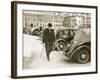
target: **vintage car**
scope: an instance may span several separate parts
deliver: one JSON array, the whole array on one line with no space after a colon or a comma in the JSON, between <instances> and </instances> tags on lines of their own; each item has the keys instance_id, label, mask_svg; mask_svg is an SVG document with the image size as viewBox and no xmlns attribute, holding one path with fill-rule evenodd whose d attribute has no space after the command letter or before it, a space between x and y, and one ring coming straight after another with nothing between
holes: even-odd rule
<instances>
[{"instance_id":1,"label":"vintage car","mask_svg":"<svg viewBox=\"0 0 100 80\"><path fill-rule=\"evenodd\" d=\"M56 31L56 35L55 46L57 50L63 51L65 48L67 44L68 43L73 39L75 34L75 30L73 29L67 29L63 28L61 29L61 28Z\"/></svg>"},{"instance_id":2,"label":"vintage car","mask_svg":"<svg viewBox=\"0 0 100 80\"><path fill-rule=\"evenodd\" d=\"M32 35L39 36L40 35L42 31L42 27L37 27L39 28L33 28L30 33Z\"/></svg>"},{"instance_id":3,"label":"vintage car","mask_svg":"<svg viewBox=\"0 0 100 80\"><path fill-rule=\"evenodd\" d=\"M89 62L91 58L91 39L90 41L91 37L90 29L84 29L76 31L74 39L70 42L69 43L66 47L66 49L64 51L64 55L69 59L76 62L83 64Z\"/></svg>"}]
</instances>

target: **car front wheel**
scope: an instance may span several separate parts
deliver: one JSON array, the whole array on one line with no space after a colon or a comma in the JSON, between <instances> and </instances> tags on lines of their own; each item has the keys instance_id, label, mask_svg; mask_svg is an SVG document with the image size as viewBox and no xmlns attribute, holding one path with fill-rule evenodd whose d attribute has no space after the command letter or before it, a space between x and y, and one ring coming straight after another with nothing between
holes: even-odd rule
<instances>
[{"instance_id":1,"label":"car front wheel","mask_svg":"<svg viewBox=\"0 0 100 80\"><path fill-rule=\"evenodd\" d=\"M90 52L87 48L83 47L85 48L81 48L81 49L77 51L76 56L74 56L76 61L79 63L83 64L89 62L90 58Z\"/></svg>"}]
</instances>

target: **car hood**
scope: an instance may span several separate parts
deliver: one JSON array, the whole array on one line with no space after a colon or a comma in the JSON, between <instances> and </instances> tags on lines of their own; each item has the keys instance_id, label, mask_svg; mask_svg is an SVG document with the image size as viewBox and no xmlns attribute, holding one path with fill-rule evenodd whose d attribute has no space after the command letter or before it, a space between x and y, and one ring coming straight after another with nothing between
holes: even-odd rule
<instances>
[{"instance_id":1,"label":"car hood","mask_svg":"<svg viewBox=\"0 0 100 80\"><path fill-rule=\"evenodd\" d=\"M79 43L82 42L89 42L91 39L91 34L89 29L85 29L83 30L84 29L76 31L73 41L75 41Z\"/></svg>"}]
</instances>

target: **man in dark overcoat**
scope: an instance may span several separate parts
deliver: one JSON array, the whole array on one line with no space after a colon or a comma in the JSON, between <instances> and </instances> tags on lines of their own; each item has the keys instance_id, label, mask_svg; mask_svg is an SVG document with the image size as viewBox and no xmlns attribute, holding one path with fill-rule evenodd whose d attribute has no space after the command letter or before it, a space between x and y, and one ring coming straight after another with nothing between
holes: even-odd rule
<instances>
[{"instance_id":1,"label":"man in dark overcoat","mask_svg":"<svg viewBox=\"0 0 100 80\"><path fill-rule=\"evenodd\" d=\"M53 46L55 41L54 29L52 29L52 24L50 23L48 23L48 28L44 29L43 34L43 42L45 46L46 51L46 55L49 62L50 59L49 56L52 50L53 50Z\"/></svg>"}]
</instances>

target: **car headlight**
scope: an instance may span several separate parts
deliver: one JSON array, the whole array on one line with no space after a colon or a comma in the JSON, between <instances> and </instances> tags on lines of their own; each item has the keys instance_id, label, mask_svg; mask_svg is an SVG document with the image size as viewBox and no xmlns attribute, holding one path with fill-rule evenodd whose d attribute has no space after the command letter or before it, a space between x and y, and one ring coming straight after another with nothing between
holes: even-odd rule
<instances>
[{"instance_id":1,"label":"car headlight","mask_svg":"<svg viewBox=\"0 0 100 80\"><path fill-rule=\"evenodd\" d=\"M68 51L73 44L74 42L75 41L71 41L71 42L67 44L65 51Z\"/></svg>"},{"instance_id":2,"label":"car headlight","mask_svg":"<svg viewBox=\"0 0 100 80\"><path fill-rule=\"evenodd\" d=\"M70 47L71 45L72 44L68 44L67 47Z\"/></svg>"}]
</instances>

